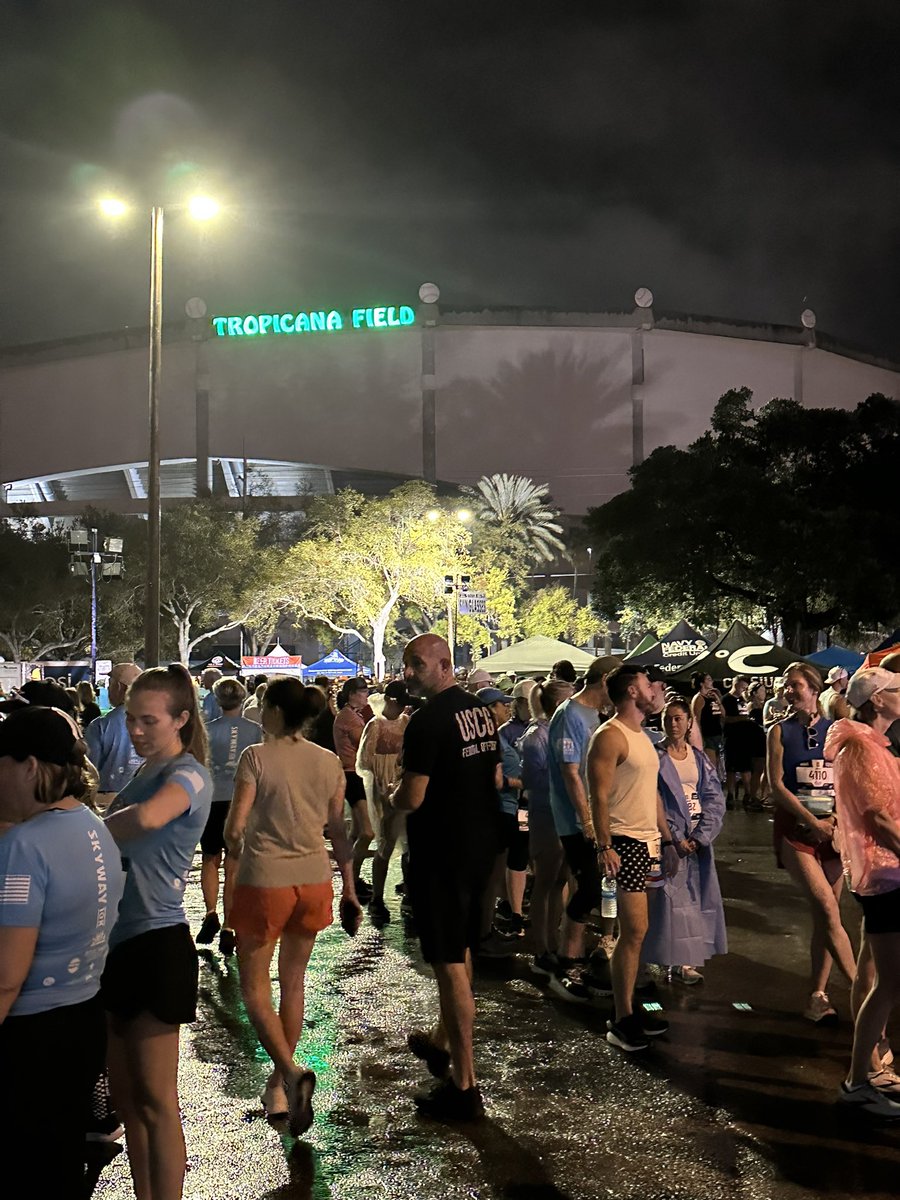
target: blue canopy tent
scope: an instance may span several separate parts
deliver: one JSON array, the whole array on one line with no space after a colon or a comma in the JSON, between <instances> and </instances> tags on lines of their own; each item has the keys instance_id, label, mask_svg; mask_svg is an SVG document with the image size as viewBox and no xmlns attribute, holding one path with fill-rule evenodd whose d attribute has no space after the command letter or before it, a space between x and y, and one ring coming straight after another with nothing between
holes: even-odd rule
<instances>
[{"instance_id":1,"label":"blue canopy tent","mask_svg":"<svg viewBox=\"0 0 900 1200\"><path fill-rule=\"evenodd\" d=\"M825 649L807 656L807 660L818 667L828 670L833 667L843 667L852 675L862 664L864 660L864 655L838 645L833 645Z\"/></svg>"},{"instance_id":2,"label":"blue canopy tent","mask_svg":"<svg viewBox=\"0 0 900 1200\"><path fill-rule=\"evenodd\" d=\"M361 664L350 660L338 650L334 649L317 662L309 665L304 665L303 671L304 679L311 679L317 676L325 676L329 678L348 677L355 677L364 673Z\"/></svg>"}]
</instances>

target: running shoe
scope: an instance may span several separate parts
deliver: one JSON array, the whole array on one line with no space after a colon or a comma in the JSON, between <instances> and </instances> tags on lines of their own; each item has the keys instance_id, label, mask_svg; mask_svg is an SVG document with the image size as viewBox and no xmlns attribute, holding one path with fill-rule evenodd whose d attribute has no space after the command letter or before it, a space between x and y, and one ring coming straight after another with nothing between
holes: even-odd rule
<instances>
[{"instance_id":1,"label":"running shoe","mask_svg":"<svg viewBox=\"0 0 900 1200\"><path fill-rule=\"evenodd\" d=\"M289 1113L289 1126L291 1134L296 1137L307 1131L313 1123L314 1116L312 1102L312 1097L316 1084L316 1074L310 1070L306 1070L288 1082L287 1094Z\"/></svg>"},{"instance_id":2,"label":"running shoe","mask_svg":"<svg viewBox=\"0 0 900 1200\"><path fill-rule=\"evenodd\" d=\"M546 953L534 957L531 961L530 966L531 972L536 975L547 978L551 977L559 968L559 962L556 956L550 953Z\"/></svg>"},{"instance_id":3,"label":"running shoe","mask_svg":"<svg viewBox=\"0 0 900 1200\"><path fill-rule=\"evenodd\" d=\"M421 1115L437 1120L460 1121L476 1121L484 1118L484 1107L480 1090L475 1086L464 1090L459 1088L451 1079L446 1079L434 1085L429 1091L417 1094L415 1098L416 1107Z\"/></svg>"},{"instance_id":4,"label":"running shoe","mask_svg":"<svg viewBox=\"0 0 900 1200\"><path fill-rule=\"evenodd\" d=\"M634 1014L645 1037L658 1037L669 1032L669 1022L645 1010L642 1005L637 1005Z\"/></svg>"},{"instance_id":5,"label":"running shoe","mask_svg":"<svg viewBox=\"0 0 900 1200\"><path fill-rule=\"evenodd\" d=\"M196 936L196 943L202 945L208 945L212 943L216 934L221 930L221 924L218 916L216 912L208 912Z\"/></svg>"},{"instance_id":6,"label":"running shoe","mask_svg":"<svg viewBox=\"0 0 900 1200\"><path fill-rule=\"evenodd\" d=\"M357 898L360 904L367 904L372 896L372 890L371 885L361 878L355 881L355 889Z\"/></svg>"},{"instance_id":7,"label":"running shoe","mask_svg":"<svg viewBox=\"0 0 900 1200\"><path fill-rule=\"evenodd\" d=\"M448 1051L436 1043L426 1030L414 1030L407 1036L407 1046L413 1055L424 1062L430 1073L437 1079L442 1079L447 1076L450 1068L450 1056Z\"/></svg>"},{"instance_id":8,"label":"running shoe","mask_svg":"<svg viewBox=\"0 0 900 1200\"><path fill-rule=\"evenodd\" d=\"M609 961L594 954L589 960L587 965L582 974L582 981L593 998L605 999L613 995L610 966Z\"/></svg>"},{"instance_id":9,"label":"running shoe","mask_svg":"<svg viewBox=\"0 0 900 1200\"><path fill-rule=\"evenodd\" d=\"M391 919L390 913L384 902L372 899L368 904L368 911L369 917L373 925L380 927L389 923Z\"/></svg>"},{"instance_id":10,"label":"running shoe","mask_svg":"<svg viewBox=\"0 0 900 1200\"><path fill-rule=\"evenodd\" d=\"M526 919L521 915L513 913L509 921L509 932L511 936L518 938L524 938L526 930Z\"/></svg>"},{"instance_id":11,"label":"running shoe","mask_svg":"<svg viewBox=\"0 0 900 1200\"><path fill-rule=\"evenodd\" d=\"M504 920L508 921L515 915L508 900L499 900L496 906L496 915Z\"/></svg>"},{"instance_id":12,"label":"running shoe","mask_svg":"<svg viewBox=\"0 0 900 1200\"><path fill-rule=\"evenodd\" d=\"M267 1086L261 1095L260 1100L267 1119L273 1120L288 1118L290 1110L287 1093L281 1085Z\"/></svg>"},{"instance_id":13,"label":"running shoe","mask_svg":"<svg viewBox=\"0 0 900 1200\"><path fill-rule=\"evenodd\" d=\"M816 1024L825 1024L829 1025L836 1024L838 1020L838 1015L831 1003L827 994L821 991L811 993L808 1005L803 1014L804 1018Z\"/></svg>"},{"instance_id":14,"label":"running shoe","mask_svg":"<svg viewBox=\"0 0 900 1200\"><path fill-rule=\"evenodd\" d=\"M687 986L694 986L703 982L703 974L697 969L689 965L677 966L672 968L672 979Z\"/></svg>"},{"instance_id":15,"label":"running shoe","mask_svg":"<svg viewBox=\"0 0 900 1200\"><path fill-rule=\"evenodd\" d=\"M608 1043L628 1052L636 1052L648 1049L650 1044L638 1018L635 1014L631 1014L616 1022L608 1020L606 1039Z\"/></svg>"},{"instance_id":16,"label":"running shoe","mask_svg":"<svg viewBox=\"0 0 900 1200\"><path fill-rule=\"evenodd\" d=\"M891 1069L882 1067L879 1071L868 1072L868 1082L881 1093L896 1101L900 1101L900 1076Z\"/></svg>"},{"instance_id":17,"label":"running shoe","mask_svg":"<svg viewBox=\"0 0 900 1200\"><path fill-rule=\"evenodd\" d=\"M846 1106L852 1106L865 1115L887 1120L900 1120L900 1104L891 1099L880 1091L869 1082L852 1087L843 1082L838 1093L837 1103Z\"/></svg>"},{"instance_id":18,"label":"running shoe","mask_svg":"<svg viewBox=\"0 0 900 1200\"><path fill-rule=\"evenodd\" d=\"M584 981L582 969L572 966L562 969L558 967L556 972L550 976L548 982L549 990L558 997L571 1003L584 1004L590 1004L591 994Z\"/></svg>"},{"instance_id":19,"label":"running shoe","mask_svg":"<svg viewBox=\"0 0 900 1200\"><path fill-rule=\"evenodd\" d=\"M236 945L236 936L234 930L227 928L223 928L219 936L218 948L221 954L226 957L230 957L234 954Z\"/></svg>"},{"instance_id":20,"label":"running shoe","mask_svg":"<svg viewBox=\"0 0 900 1200\"><path fill-rule=\"evenodd\" d=\"M519 940L516 936L499 930L495 927L488 936L480 941L477 951L476 956L489 958L513 955L520 951Z\"/></svg>"}]
</instances>

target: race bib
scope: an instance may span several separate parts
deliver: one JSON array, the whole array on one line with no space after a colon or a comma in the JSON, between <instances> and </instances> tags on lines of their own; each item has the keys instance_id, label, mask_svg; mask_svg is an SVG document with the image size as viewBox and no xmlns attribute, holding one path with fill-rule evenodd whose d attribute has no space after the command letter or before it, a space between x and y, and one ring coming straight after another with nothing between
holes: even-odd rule
<instances>
[{"instance_id":1,"label":"race bib","mask_svg":"<svg viewBox=\"0 0 900 1200\"><path fill-rule=\"evenodd\" d=\"M798 787L816 791L832 792L834 787L834 777L833 766L823 760L816 760L810 763L798 765L796 771Z\"/></svg>"},{"instance_id":2,"label":"race bib","mask_svg":"<svg viewBox=\"0 0 900 1200\"><path fill-rule=\"evenodd\" d=\"M701 805L699 797L696 791L691 787L687 785L683 785L685 797L687 804L689 816L693 827L698 824L701 816Z\"/></svg>"},{"instance_id":3,"label":"race bib","mask_svg":"<svg viewBox=\"0 0 900 1200\"><path fill-rule=\"evenodd\" d=\"M662 886L664 882L661 861L661 835L646 841L650 862L647 877L647 886L654 888Z\"/></svg>"}]
</instances>

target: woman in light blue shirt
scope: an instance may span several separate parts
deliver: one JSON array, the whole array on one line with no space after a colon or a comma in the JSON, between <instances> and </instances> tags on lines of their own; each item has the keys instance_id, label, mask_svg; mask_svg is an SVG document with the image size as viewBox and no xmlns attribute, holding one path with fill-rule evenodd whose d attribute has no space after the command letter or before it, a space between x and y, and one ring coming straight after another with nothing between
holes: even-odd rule
<instances>
[{"instance_id":1,"label":"woman in light blue shirt","mask_svg":"<svg viewBox=\"0 0 900 1200\"><path fill-rule=\"evenodd\" d=\"M193 682L183 666L176 664L143 672L130 687L126 701L126 721L135 749L145 763L108 809L107 826L121 848L126 873L123 899L110 940L111 950L102 982L102 999L109 1016L109 1068L111 1089L125 1126L130 1166L137 1200L176 1200L182 1193L186 1160L177 1089L180 1024L195 1020L199 964L184 910L183 895L193 856L209 815L213 789L207 766L207 738Z\"/></svg>"},{"instance_id":2,"label":"woman in light blue shirt","mask_svg":"<svg viewBox=\"0 0 900 1200\"><path fill-rule=\"evenodd\" d=\"M105 1064L106 1025L98 994L107 951L107 934L114 921L121 893L121 872L118 850L102 822L83 802L91 785L86 773L86 747L70 717L55 709L28 705L0 723L0 820L12 824L0 841L0 1162L24 1164L30 1194L64 1200L84 1195L84 1139L90 1115L92 1089ZM33 1080L53 1080L53 1144L47 1145L45 1124L35 1120L34 1106L23 1100Z\"/></svg>"}]
</instances>

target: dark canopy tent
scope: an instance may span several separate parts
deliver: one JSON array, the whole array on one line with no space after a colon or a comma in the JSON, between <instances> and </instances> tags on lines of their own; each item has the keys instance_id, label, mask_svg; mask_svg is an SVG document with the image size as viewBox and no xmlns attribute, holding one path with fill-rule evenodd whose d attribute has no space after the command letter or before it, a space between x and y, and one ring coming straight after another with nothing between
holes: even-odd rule
<instances>
[{"instance_id":1,"label":"dark canopy tent","mask_svg":"<svg viewBox=\"0 0 900 1200\"><path fill-rule=\"evenodd\" d=\"M349 677L356 677L363 673L361 665L348 658L338 650L334 649L317 662L309 665L304 665L303 674L305 679L312 679L318 676L325 676L329 678Z\"/></svg>"},{"instance_id":2,"label":"dark canopy tent","mask_svg":"<svg viewBox=\"0 0 900 1200\"><path fill-rule=\"evenodd\" d=\"M642 649L643 642L624 659L626 663L642 666L654 666L668 674L675 675L708 649L708 642L686 620L681 619L668 633L648 647Z\"/></svg>"},{"instance_id":3,"label":"dark canopy tent","mask_svg":"<svg viewBox=\"0 0 900 1200\"><path fill-rule=\"evenodd\" d=\"M631 661L636 657L657 644L659 640L655 632L646 634L639 642L629 654L625 656L625 661Z\"/></svg>"},{"instance_id":4,"label":"dark canopy tent","mask_svg":"<svg viewBox=\"0 0 900 1200\"><path fill-rule=\"evenodd\" d=\"M751 630L740 622L736 620L722 637L712 644L706 652L698 656L677 673L677 678L688 681L695 670L711 675L716 682L742 674L750 676L773 676L781 674L790 664L801 659L800 655L786 648L778 646Z\"/></svg>"}]
</instances>

